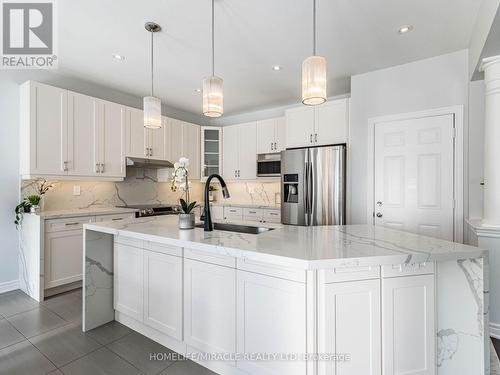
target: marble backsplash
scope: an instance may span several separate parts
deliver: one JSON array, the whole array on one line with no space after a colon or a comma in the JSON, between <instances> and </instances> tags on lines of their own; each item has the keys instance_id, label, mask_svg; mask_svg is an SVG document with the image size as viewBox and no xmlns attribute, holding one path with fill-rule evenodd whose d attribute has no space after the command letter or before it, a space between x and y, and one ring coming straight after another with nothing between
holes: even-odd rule
<instances>
[{"instance_id":1,"label":"marble backsplash","mask_svg":"<svg viewBox=\"0 0 500 375\"><path fill-rule=\"evenodd\" d=\"M158 182L147 174L129 176L122 182L70 181L50 181L55 186L44 197L41 204L43 211L54 210L79 209L140 204L177 204L184 193L180 191L172 192L170 182ZM275 206L280 200L279 194L280 188L279 182L253 182L241 182L227 183L232 198L223 200L219 185L218 190L215 194L216 202L221 203ZM199 202L203 202L203 192L204 184L200 182L193 182L191 193L191 199ZM21 192L22 197L35 193L33 180L22 181ZM74 186L80 186L80 195L73 195Z\"/></svg>"}]
</instances>

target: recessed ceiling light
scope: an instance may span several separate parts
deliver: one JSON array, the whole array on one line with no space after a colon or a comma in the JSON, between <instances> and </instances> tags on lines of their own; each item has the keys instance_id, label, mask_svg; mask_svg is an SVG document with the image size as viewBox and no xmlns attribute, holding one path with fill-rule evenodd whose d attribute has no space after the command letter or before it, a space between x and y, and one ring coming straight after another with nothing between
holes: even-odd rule
<instances>
[{"instance_id":1,"label":"recessed ceiling light","mask_svg":"<svg viewBox=\"0 0 500 375\"><path fill-rule=\"evenodd\" d=\"M115 54L111 55L117 60L121 61L125 60L125 57L121 55Z\"/></svg>"},{"instance_id":2,"label":"recessed ceiling light","mask_svg":"<svg viewBox=\"0 0 500 375\"><path fill-rule=\"evenodd\" d=\"M413 30L413 26L411 25L403 25L405 26L401 26L398 30L399 35L400 34L404 34L409 32Z\"/></svg>"},{"instance_id":3,"label":"recessed ceiling light","mask_svg":"<svg viewBox=\"0 0 500 375\"><path fill-rule=\"evenodd\" d=\"M283 69L283 67L279 65L274 65L272 69L275 71L279 71Z\"/></svg>"},{"instance_id":4,"label":"recessed ceiling light","mask_svg":"<svg viewBox=\"0 0 500 375\"><path fill-rule=\"evenodd\" d=\"M194 90L196 93L200 93L203 91L199 88L198 88Z\"/></svg>"}]
</instances>

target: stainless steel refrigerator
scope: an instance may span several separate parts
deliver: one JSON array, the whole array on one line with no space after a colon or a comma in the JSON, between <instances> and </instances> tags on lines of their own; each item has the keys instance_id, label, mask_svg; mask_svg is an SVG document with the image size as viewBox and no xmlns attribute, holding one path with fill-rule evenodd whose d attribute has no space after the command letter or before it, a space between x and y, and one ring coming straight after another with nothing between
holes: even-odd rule
<instances>
[{"instance_id":1,"label":"stainless steel refrigerator","mask_svg":"<svg viewBox=\"0 0 500 375\"><path fill-rule=\"evenodd\" d=\"M286 150L281 153L281 175L282 179L281 196L281 216L283 224L312 226L317 225L338 225L345 224L346 199L345 194L346 189L345 182L345 169L346 149L345 145L328 146Z\"/></svg>"}]
</instances>

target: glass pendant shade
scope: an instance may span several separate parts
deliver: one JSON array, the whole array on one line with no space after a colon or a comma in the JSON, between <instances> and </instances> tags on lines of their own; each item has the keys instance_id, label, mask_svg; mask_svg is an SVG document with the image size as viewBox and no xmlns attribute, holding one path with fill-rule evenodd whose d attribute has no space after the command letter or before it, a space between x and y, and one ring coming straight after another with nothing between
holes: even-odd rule
<instances>
[{"instance_id":1,"label":"glass pendant shade","mask_svg":"<svg viewBox=\"0 0 500 375\"><path fill-rule=\"evenodd\" d=\"M219 77L212 75L212 76L205 78L203 82L203 114L208 117L219 117L223 115L223 79Z\"/></svg>"},{"instance_id":2,"label":"glass pendant shade","mask_svg":"<svg viewBox=\"0 0 500 375\"><path fill-rule=\"evenodd\" d=\"M326 93L326 59L321 56L310 56L303 61L302 68L302 103L306 105L318 105L323 103L327 100Z\"/></svg>"},{"instance_id":3,"label":"glass pendant shade","mask_svg":"<svg viewBox=\"0 0 500 375\"><path fill-rule=\"evenodd\" d=\"M162 127L161 118L161 101L159 98L152 96L148 96L143 98L144 123L144 128L154 129L158 129Z\"/></svg>"}]
</instances>

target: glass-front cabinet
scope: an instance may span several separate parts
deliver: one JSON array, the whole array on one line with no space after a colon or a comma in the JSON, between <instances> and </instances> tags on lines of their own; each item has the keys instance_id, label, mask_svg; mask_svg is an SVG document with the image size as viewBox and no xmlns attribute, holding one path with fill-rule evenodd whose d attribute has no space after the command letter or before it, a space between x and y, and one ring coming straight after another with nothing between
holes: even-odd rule
<instances>
[{"instance_id":1,"label":"glass-front cabinet","mask_svg":"<svg viewBox=\"0 0 500 375\"><path fill-rule=\"evenodd\" d=\"M201 175L202 179L205 179L212 174L222 174L222 128L209 126L201 128Z\"/></svg>"}]
</instances>

